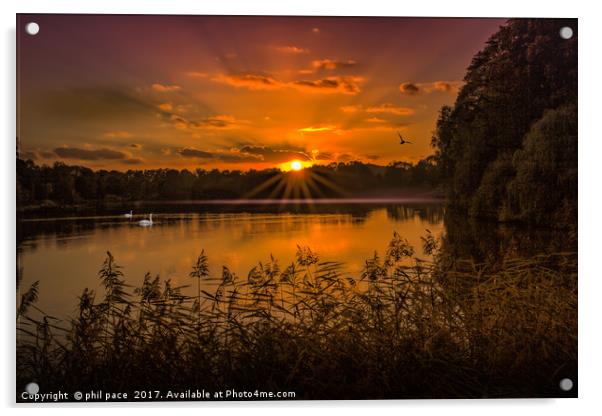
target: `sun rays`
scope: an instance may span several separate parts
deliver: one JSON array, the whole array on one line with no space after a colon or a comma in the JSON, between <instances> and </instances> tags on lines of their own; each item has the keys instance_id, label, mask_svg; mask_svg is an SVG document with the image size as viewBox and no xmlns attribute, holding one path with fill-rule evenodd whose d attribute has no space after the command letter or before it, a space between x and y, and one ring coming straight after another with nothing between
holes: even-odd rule
<instances>
[{"instance_id":1,"label":"sun rays","mask_svg":"<svg viewBox=\"0 0 602 416\"><path fill-rule=\"evenodd\" d=\"M334 177L328 178L333 175L305 165L303 161L293 160L286 164L288 169L279 171L244 195L241 199L260 198L270 201L279 200L284 204L290 202L291 200L309 202L310 207L315 199L323 198L334 193L338 196L347 196L347 191L338 185Z\"/></svg>"}]
</instances>

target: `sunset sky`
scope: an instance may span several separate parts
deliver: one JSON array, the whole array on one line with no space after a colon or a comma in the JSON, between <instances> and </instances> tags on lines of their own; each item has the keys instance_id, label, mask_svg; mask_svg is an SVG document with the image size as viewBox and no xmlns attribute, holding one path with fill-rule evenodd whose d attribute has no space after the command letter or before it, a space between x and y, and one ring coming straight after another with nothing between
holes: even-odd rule
<instances>
[{"instance_id":1,"label":"sunset sky","mask_svg":"<svg viewBox=\"0 0 602 416\"><path fill-rule=\"evenodd\" d=\"M18 15L18 132L22 157L34 159L39 165L60 161L97 168L125 170L163 167L240 169L277 167L296 159L306 164L356 160L384 165L394 160L414 162L430 154L430 140L440 106L453 103L466 69L474 55L505 20L499 19L266 17L199 16ZM25 24L32 21L38 22L41 31L33 37L24 33ZM400 146L396 131L415 144Z\"/></svg>"}]
</instances>

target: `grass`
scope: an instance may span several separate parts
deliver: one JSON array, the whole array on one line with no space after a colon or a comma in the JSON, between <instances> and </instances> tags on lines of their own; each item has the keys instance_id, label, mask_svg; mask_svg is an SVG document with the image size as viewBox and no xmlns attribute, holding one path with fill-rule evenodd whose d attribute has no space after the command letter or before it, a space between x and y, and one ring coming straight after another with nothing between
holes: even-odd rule
<instances>
[{"instance_id":1,"label":"grass","mask_svg":"<svg viewBox=\"0 0 602 416\"><path fill-rule=\"evenodd\" d=\"M80 297L76 314L66 323L44 315L34 319L38 285L23 294L18 310L17 391L31 381L39 382L42 391L104 390L111 391L204 389L210 391L229 389L249 391L295 391L297 399L542 397L561 396L557 382L565 376L577 380L577 253L559 253L505 261L494 266L449 258L430 234L423 238L423 260L405 240L395 233L384 256L367 259L362 274L356 278L345 274L343 264L321 260L310 248L299 246L295 262L281 266L274 257L256 266L243 279L224 267L219 276L209 270L205 253L201 253L190 274L195 296L184 295L185 290L148 273L139 288L127 286L122 270L109 252L98 274L104 294L85 289Z\"/></svg>"}]
</instances>

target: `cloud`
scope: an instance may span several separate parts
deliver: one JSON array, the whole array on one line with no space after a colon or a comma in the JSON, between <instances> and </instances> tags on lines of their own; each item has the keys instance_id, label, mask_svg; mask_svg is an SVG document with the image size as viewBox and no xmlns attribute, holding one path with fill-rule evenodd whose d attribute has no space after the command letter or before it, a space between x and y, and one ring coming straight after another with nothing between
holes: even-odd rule
<instances>
[{"instance_id":1,"label":"cloud","mask_svg":"<svg viewBox=\"0 0 602 416\"><path fill-rule=\"evenodd\" d=\"M338 129L337 126L331 125L327 125L323 126L311 126L303 128L298 129L297 131L303 133L312 133L316 132L333 131Z\"/></svg>"},{"instance_id":2,"label":"cloud","mask_svg":"<svg viewBox=\"0 0 602 416\"><path fill-rule=\"evenodd\" d=\"M164 93L178 91L182 88L181 87L177 85L166 85L158 83L154 83L151 87L154 91Z\"/></svg>"},{"instance_id":3,"label":"cloud","mask_svg":"<svg viewBox=\"0 0 602 416\"><path fill-rule=\"evenodd\" d=\"M204 162L212 161L216 161L228 163L269 163L276 164L281 163L295 159L304 160L312 160L306 153L297 149L276 149L266 146L245 145L239 148L230 149L226 151L211 151L201 150L194 148L183 148L177 152L183 157L200 159Z\"/></svg>"},{"instance_id":4,"label":"cloud","mask_svg":"<svg viewBox=\"0 0 602 416\"><path fill-rule=\"evenodd\" d=\"M134 143L130 144L130 147L137 149L143 148L142 147L142 145L137 143Z\"/></svg>"},{"instance_id":5,"label":"cloud","mask_svg":"<svg viewBox=\"0 0 602 416\"><path fill-rule=\"evenodd\" d=\"M110 138L131 138L132 134L126 131L122 131L120 130L118 131L111 131L104 133L103 137Z\"/></svg>"},{"instance_id":6,"label":"cloud","mask_svg":"<svg viewBox=\"0 0 602 416\"><path fill-rule=\"evenodd\" d=\"M137 165L142 163L143 161L142 159L138 158L128 158L130 159L126 159L121 162L127 164L132 165Z\"/></svg>"},{"instance_id":7,"label":"cloud","mask_svg":"<svg viewBox=\"0 0 602 416\"><path fill-rule=\"evenodd\" d=\"M337 76L333 77L329 77L316 80L308 80L294 81L290 84L299 90L306 91L328 93L341 93L354 95L360 92L360 84L365 80L361 77L353 76L349 77L341 76Z\"/></svg>"},{"instance_id":8,"label":"cloud","mask_svg":"<svg viewBox=\"0 0 602 416\"><path fill-rule=\"evenodd\" d=\"M374 116L353 120L352 122L345 125L338 125L320 124L297 129L297 132L306 134L331 132L337 135L344 135L355 132L368 131L391 131L399 129L403 130L408 126L412 124L411 122L392 120Z\"/></svg>"},{"instance_id":9,"label":"cloud","mask_svg":"<svg viewBox=\"0 0 602 416\"><path fill-rule=\"evenodd\" d=\"M357 61L353 60L341 61L329 59L322 59L320 60L316 60L312 61L312 67L318 70L332 70L344 68L351 68L357 66Z\"/></svg>"},{"instance_id":10,"label":"cloud","mask_svg":"<svg viewBox=\"0 0 602 416\"><path fill-rule=\"evenodd\" d=\"M458 89L460 87L461 83L462 82L456 81L452 82L440 81L436 81L432 86L434 90L439 91L447 92L451 92Z\"/></svg>"},{"instance_id":11,"label":"cloud","mask_svg":"<svg viewBox=\"0 0 602 416\"><path fill-rule=\"evenodd\" d=\"M122 152L106 148L96 149L85 149L73 147L63 146L54 149L54 153L59 157L65 159L75 159L91 161L100 160L114 160L127 159L128 155Z\"/></svg>"},{"instance_id":12,"label":"cloud","mask_svg":"<svg viewBox=\"0 0 602 416\"><path fill-rule=\"evenodd\" d=\"M462 81L433 81L435 82L421 83L415 83L407 82L400 84L400 92L403 94L413 96L419 95L423 93L441 92L450 93L456 93L462 84Z\"/></svg>"},{"instance_id":13,"label":"cloud","mask_svg":"<svg viewBox=\"0 0 602 416\"><path fill-rule=\"evenodd\" d=\"M357 161L372 162L381 159L379 155L370 154L364 155L360 155L348 153L339 153L333 158L337 163L341 163Z\"/></svg>"},{"instance_id":14,"label":"cloud","mask_svg":"<svg viewBox=\"0 0 602 416\"><path fill-rule=\"evenodd\" d=\"M211 78L213 81L222 83L239 88L247 88L251 90L271 90L291 88L302 91L321 93L332 93L357 94L360 90L360 86L364 79L357 76L334 76L311 80L306 80L282 81L268 75L258 74L247 74L233 75L219 74Z\"/></svg>"},{"instance_id":15,"label":"cloud","mask_svg":"<svg viewBox=\"0 0 602 416\"><path fill-rule=\"evenodd\" d=\"M182 157L201 159L203 163L210 161L219 161L229 163L257 162L261 159L257 156L230 151L226 152L212 152L191 148L185 148L177 151Z\"/></svg>"},{"instance_id":16,"label":"cloud","mask_svg":"<svg viewBox=\"0 0 602 416\"><path fill-rule=\"evenodd\" d=\"M366 107L364 110L368 113L380 113L398 115L402 116L406 116L414 114L414 109L407 107L400 107L389 103L379 105Z\"/></svg>"},{"instance_id":17,"label":"cloud","mask_svg":"<svg viewBox=\"0 0 602 416\"><path fill-rule=\"evenodd\" d=\"M403 116L408 116L414 114L414 109L409 107L404 107L396 106L390 103L385 103L383 104L375 105L371 106L351 105L340 107L341 111L348 113L352 113L363 112L373 114L389 114Z\"/></svg>"},{"instance_id":18,"label":"cloud","mask_svg":"<svg viewBox=\"0 0 602 416\"><path fill-rule=\"evenodd\" d=\"M158 105L158 108L164 111L168 111L169 112L173 111L173 104L170 102L166 102Z\"/></svg>"},{"instance_id":19,"label":"cloud","mask_svg":"<svg viewBox=\"0 0 602 416\"><path fill-rule=\"evenodd\" d=\"M254 74L231 75L219 74L211 79L214 81L224 83L236 87L242 87L254 90L262 90L282 88L284 84L269 76Z\"/></svg>"},{"instance_id":20,"label":"cloud","mask_svg":"<svg viewBox=\"0 0 602 416\"><path fill-rule=\"evenodd\" d=\"M365 119L366 122L373 123L386 123L387 121L387 120L377 117L373 117Z\"/></svg>"},{"instance_id":21,"label":"cloud","mask_svg":"<svg viewBox=\"0 0 602 416\"><path fill-rule=\"evenodd\" d=\"M319 151L318 149L313 149L311 152L311 156L313 160L333 160L334 157L332 153L328 152Z\"/></svg>"},{"instance_id":22,"label":"cloud","mask_svg":"<svg viewBox=\"0 0 602 416\"><path fill-rule=\"evenodd\" d=\"M192 148L184 148L178 151L181 156L188 157L196 158L209 159L213 158L213 154L209 152L204 151Z\"/></svg>"},{"instance_id":23,"label":"cloud","mask_svg":"<svg viewBox=\"0 0 602 416\"><path fill-rule=\"evenodd\" d=\"M305 152L295 149L276 149L266 146L259 146L247 145L239 149L240 153L259 157L263 162L281 163L295 159L306 160L311 160L311 157Z\"/></svg>"},{"instance_id":24,"label":"cloud","mask_svg":"<svg viewBox=\"0 0 602 416\"><path fill-rule=\"evenodd\" d=\"M214 129L223 129L236 127L242 122L229 115L218 115L210 116L197 120L192 120L177 114L171 113L165 113L161 115L173 125L180 130L191 130Z\"/></svg>"},{"instance_id":25,"label":"cloud","mask_svg":"<svg viewBox=\"0 0 602 416\"><path fill-rule=\"evenodd\" d=\"M274 46L274 49L281 53L290 54L305 54L309 53L309 50L305 48L289 45L285 46Z\"/></svg>"},{"instance_id":26,"label":"cloud","mask_svg":"<svg viewBox=\"0 0 602 416\"><path fill-rule=\"evenodd\" d=\"M403 94L410 95L417 95L421 93L421 88L417 85L413 83L407 82L400 84L400 90Z\"/></svg>"}]
</instances>

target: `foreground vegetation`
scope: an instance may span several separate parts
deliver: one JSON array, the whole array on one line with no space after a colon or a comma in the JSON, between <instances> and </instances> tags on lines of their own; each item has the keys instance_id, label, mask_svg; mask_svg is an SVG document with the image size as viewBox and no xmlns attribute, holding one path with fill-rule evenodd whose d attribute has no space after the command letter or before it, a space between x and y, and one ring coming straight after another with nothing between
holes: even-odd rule
<instances>
[{"instance_id":1,"label":"foreground vegetation","mask_svg":"<svg viewBox=\"0 0 602 416\"><path fill-rule=\"evenodd\" d=\"M360 277L347 276L340 263L324 261L307 247L299 247L294 263L281 266L274 257L254 267L244 279L224 267L219 277L208 269L206 256L202 252L190 271L191 287L186 290L147 273L140 287L131 289L125 282L123 272L109 252L99 273L102 295L85 288L79 299L77 313L66 323L36 311L37 283L22 294L18 309L17 392L32 380L40 383L41 391L101 389L111 391L204 389L210 391L228 389L296 392L296 398L315 399L507 397L559 396L558 381L566 376L576 380L577 350L577 316L576 253L558 253L505 261L495 266L451 259L430 234L423 238L425 259L421 259L407 241L395 233L383 258L376 254L366 262Z\"/></svg>"}]
</instances>

